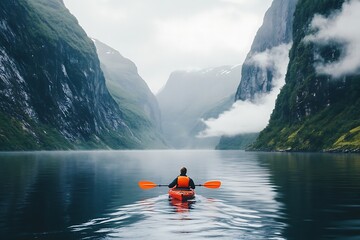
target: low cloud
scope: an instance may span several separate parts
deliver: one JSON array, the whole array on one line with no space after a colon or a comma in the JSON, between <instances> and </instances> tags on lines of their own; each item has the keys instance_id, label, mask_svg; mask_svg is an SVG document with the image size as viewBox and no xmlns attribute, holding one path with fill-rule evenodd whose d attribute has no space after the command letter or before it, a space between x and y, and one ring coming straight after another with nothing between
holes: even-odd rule
<instances>
[{"instance_id":1,"label":"low cloud","mask_svg":"<svg viewBox=\"0 0 360 240\"><path fill-rule=\"evenodd\" d=\"M246 62L259 67L264 71L270 69L274 77L274 82L272 83L275 91L280 87L284 85L285 80L285 76L289 60L288 56L292 43L287 44L282 44L278 46L266 50L262 52L256 53L250 57Z\"/></svg>"},{"instance_id":2,"label":"low cloud","mask_svg":"<svg viewBox=\"0 0 360 240\"><path fill-rule=\"evenodd\" d=\"M322 59L320 57L320 63L317 63L315 67L318 73L330 75L335 78L341 77L346 75L355 74L360 72L360 28L356 26L360 17L360 0L353 0L351 1L346 1L343 5L341 11L337 12L326 18L320 15L316 15L313 19L310 26L316 33L305 37L305 41L313 42L313 43L321 45L326 45L330 43L339 43L342 47L342 52L339 60L331 63L327 63Z\"/></svg>"},{"instance_id":3,"label":"low cloud","mask_svg":"<svg viewBox=\"0 0 360 240\"><path fill-rule=\"evenodd\" d=\"M254 54L248 61L265 70L270 68L273 69L274 78L273 83L273 89L270 93L258 95L256 99L252 102L248 101L239 101L235 102L230 110L224 112L217 118L211 118L206 120L202 120L206 126L206 128L203 132L199 133L198 137L209 137L226 135L227 136L232 136L240 134L260 132L267 125L275 105L276 98L285 82L285 76L289 59L288 54L292 44L285 44L266 50L266 51Z\"/></svg>"},{"instance_id":4,"label":"low cloud","mask_svg":"<svg viewBox=\"0 0 360 240\"><path fill-rule=\"evenodd\" d=\"M268 123L273 107L274 109L275 101L278 91L273 91L272 93L264 96L260 99L258 103L254 103L249 101L239 101L235 102L230 110L223 113L216 119L212 118L202 121L207 125L207 129L200 133L197 137L210 137L226 135L227 136L231 136L239 134L249 133L253 133L261 131Z\"/></svg>"}]
</instances>

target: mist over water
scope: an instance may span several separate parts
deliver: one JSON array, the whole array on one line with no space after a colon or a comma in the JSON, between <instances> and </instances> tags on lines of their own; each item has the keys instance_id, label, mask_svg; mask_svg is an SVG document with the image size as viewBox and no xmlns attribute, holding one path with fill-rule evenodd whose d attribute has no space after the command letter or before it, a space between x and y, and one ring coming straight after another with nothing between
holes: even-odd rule
<instances>
[{"instance_id":1,"label":"mist over water","mask_svg":"<svg viewBox=\"0 0 360 240\"><path fill-rule=\"evenodd\" d=\"M253 153L238 151L101 151L97 152L58 152L4 153L0 155L0 239L178 239L182 238L205 239L211 238L224 239L320 239L354 237L360 235L360 226L357 219L360 213L360 155L264 153ZM145 191L138 188L137 182L145 179L161 184L167 184L177 176L182 165L187 167L189 176L193 178L196 184L215 179L222 180L221 189L196 188L196 199L183 203L169 200L166 187L160 187Z\"/></svg>"}]
</instances>

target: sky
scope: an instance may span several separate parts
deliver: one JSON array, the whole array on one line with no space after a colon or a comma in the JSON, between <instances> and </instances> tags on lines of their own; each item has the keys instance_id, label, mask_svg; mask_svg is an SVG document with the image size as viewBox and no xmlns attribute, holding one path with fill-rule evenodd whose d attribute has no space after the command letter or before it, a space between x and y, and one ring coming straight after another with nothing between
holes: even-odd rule
<instances>
[{"instance_id":1,"label":"sky","mask_svg":"<svg viewBox=\"0 0 360 240\"><path fill-rule=\"evenodd\" d=\"M178 70L193 70L226 65L235 65L242 64L249 51L257 30L261 26L266 10L270 7L272 0L150 0L64 0L65 5L78 20L80 24L91 38L95 38L114 48L137 65L140 76L144 79L155 95L165 84L172 72Z\"/></svg>"}]
</instances>

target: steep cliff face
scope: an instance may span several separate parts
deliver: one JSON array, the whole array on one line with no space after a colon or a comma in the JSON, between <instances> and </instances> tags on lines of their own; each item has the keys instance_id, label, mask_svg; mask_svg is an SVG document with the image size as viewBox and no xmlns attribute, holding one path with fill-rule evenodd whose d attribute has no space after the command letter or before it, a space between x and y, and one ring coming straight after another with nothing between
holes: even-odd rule
<instances>
[{"instance_id":1,"label":"steep cliff face","mask_svg":"<svg viewBox=\"0 0 360 240\"><path fill-rule=\"evenodd\" d=\"M289 44L292 40L292 32L293 14L298 0L274 0L271 6L266 13L264 19L263 24L258 31L253 42L251 49L247 56L242 68L241 80L236 93L235 100L253 100L257 94L266 93L270 92L275 84L273 81L277 74L276 67L272 64L264 66L264 64L259 64L254 58L257 54L274 49L279 46Z\"/></svg>"},{"instance_id":2,"label":"steep cliff face","mask_svg":"<svg viewBox=\"0 0 360 240\"><path fill-rule=\"evenodd\" d=\"M156 148L161 148L165 147L164 141L162 136L161 121L161 116L158 103L155 97L143 79L139 76L136 65L128 59L123 57L118 51L97 40L93 40L95 44L103 72L106 80L106 84L111 94L119 106L123 113L123 118L132 130L134 135L147 147Z\"/></svg>"},{"instance_id":3,"label":"steep cliff face","mask_svg":"<svg viewBox=\"0 0 360 240\"><path fill-rule=\"evenodd\" d=\"M340 61L344 54L346 41L331 40L330 36L320 44L307 40L309 36L319 31L320 24L317 28L311 27L314 17L320 14L322 23L326 22L326 18L335 18L331 15L338 14L345 1L332 0L321 1L301 0L296 8L293 28L294 42L290 55L290 61L286 79L286 83L278 97L275 109L271 117L268 127L262 131L252 149L267 150L312 151L360 151L360 76L358 71L337 76L322 72L317 68L320 62L330 64ZM331 70L340 70L335 68Z\"/></svg>"},{"instance_id":4,"label":"steep cliff face","mask_svg":"<svg viewBox=\"0 0 360 240\"><path fill-rule=\"evenodd\" d=\"M262 26L259 29L255 37L251 48L242 66L241 80L236 92L235 101L250 101L257 105L265 100L261 99L271 92L271 94L276 94L283 85L287 67L289 51L292 44L292 36L293 16L297 2L297 0L274 0L265 15ZM222 136L219 143L216 147L218 149L244 149L256 139L259 133L252 133L248 134L241 134L233 136Z\"/></svg>"},{"instance_id":5,"label":"steep cliff face","mask_svg":"<svg viewBox=\"0 0 360 240\"><path fill-rule=\"evenodd\" d=\"M2 150L89 148L120 148L137 147L141 146L140 141L133 137L131 131L122 118L122 113L106 88L105 81L96 52L95 46L78 24L76 20L65 7L61 0L1 0L0 5L0 120L0 138Z\"/></svg>"},{"instance_id":6,"label":"steep cliff face","mask_svg":"<svg viewBox=\"0 0 360 240\"><path fill-rule=\"evenodd\" d=\"M211 110L217 106L223 101L228 102L229 97L233 94L240 78L240 72L241 66L222 66L224 67L211 68L198 71L189 71L191 72L181 71L173 72L165 86L157 96L162 114L163 131L166 138L173 147L178 148L193 148L197 147L206 148L210 148L215 147L217 139L197 139L196 136L204 127L200 120ZM220 106L229 106L227 104Z\"/></svg>"}]
</instances>

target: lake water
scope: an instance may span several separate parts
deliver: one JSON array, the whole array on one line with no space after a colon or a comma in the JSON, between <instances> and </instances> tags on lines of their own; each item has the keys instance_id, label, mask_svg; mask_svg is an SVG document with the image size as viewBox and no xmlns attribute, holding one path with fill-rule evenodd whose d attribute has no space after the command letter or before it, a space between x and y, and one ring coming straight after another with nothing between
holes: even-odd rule
<instances>
[{"instance_id":1,"label":"lake water","mask_svg":"<svg viewBox=\"0 0 360 240\"><path fill-rule=\"evenodd\" d=\"M360 239L360 155L348 154L263 153L236 151L172 151L115 151L67 152L0 153L0 239L212 239ZM220 189L196 188L196 196L194 200L182 203L168 200L167 187L159 187L149 190L141 190L136 183L141 180L149 180L159 184L168 184L177 176L182 166L186 166L190 177L198 184L215 179L223 181Z\"/></svg>"}]
</instances>

